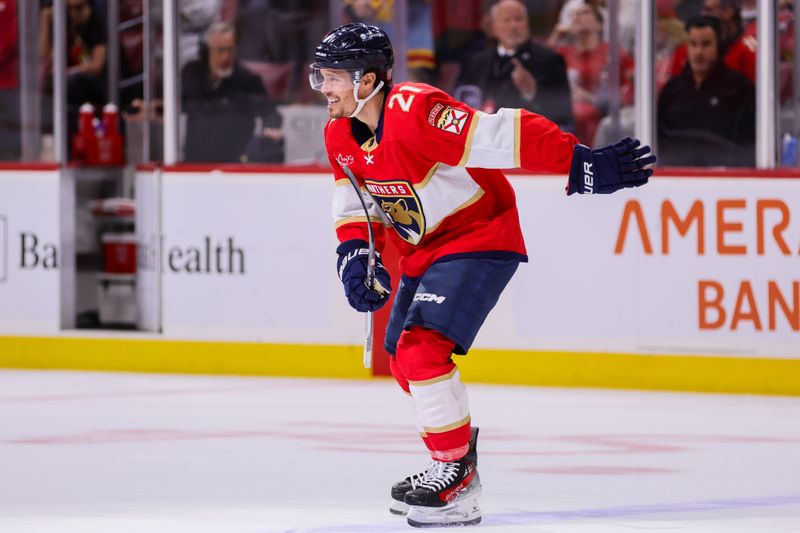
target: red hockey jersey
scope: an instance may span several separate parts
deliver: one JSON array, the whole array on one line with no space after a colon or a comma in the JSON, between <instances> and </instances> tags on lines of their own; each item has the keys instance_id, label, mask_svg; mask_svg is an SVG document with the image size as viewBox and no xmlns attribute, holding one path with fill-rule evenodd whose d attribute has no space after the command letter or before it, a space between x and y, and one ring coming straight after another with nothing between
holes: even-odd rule
<instances>
[{"instance_id":1,"label":"red hockey jersey","mask_svg":"<svg viewBox=\"0 0 800 533\"><path fill-rule=\"evenodd\" d=\"M362 143L355 139L353 118L330 119L325 129L325 141L337 186L332 207L338 240L367 239L366 219L360 201L341 167L346 166L352 170L364 192L379 249L384 243L384 228L399 250L401 273L412 277L420 275L437 259L455 254L486 255L502 252L524 256L526 251L518 216L514 191L500 169L519 167L539 172L568 173L576 138L543 117L524 110L500 109L496 114L487 114L473 109L435 88L418 83L403 83L394 86L386 97L378 137L373 136Z\"/></svg>"}]
</instances>

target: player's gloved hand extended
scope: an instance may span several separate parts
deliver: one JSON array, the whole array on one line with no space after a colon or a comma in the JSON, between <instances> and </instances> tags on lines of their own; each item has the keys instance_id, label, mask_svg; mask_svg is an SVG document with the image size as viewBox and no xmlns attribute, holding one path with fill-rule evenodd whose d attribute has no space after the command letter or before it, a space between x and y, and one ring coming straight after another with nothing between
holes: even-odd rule
<instances>
[{"instance_id":1,"label":"player's gloved hand extended","mask_svg":"<svg viewBox=\"0 0 800 533\"><path fill-rule=\"evenodd\" d=\"M372 288L367 286L368 245L364 240L353 239L340 244L336 251L338 255L337 267L338 275L344 286L344 291L350 305L359 312L375 311L381 308L388 300L391 288L391 283L389 274L382 263L379 255L376 251L376 264L375 277Z\"/></svg>"},{"instance_id":2,"label":"player's gloved hand extended","mask_svg":"<svg viewBox=\"0 0 800 533\"><path fill-rule=\"evenodd\" d=\"M656 162L656 155L648 155L651 151L650 146L640 146L640 140L627 137L615 144L593 150L584 145L579 144L574 147L573 155L567 188L568 196L574 193L587 194L609 194L623 188L636 187L646 184L653 173L652 169L646 167Z\"/></svg>"}]
</instances>

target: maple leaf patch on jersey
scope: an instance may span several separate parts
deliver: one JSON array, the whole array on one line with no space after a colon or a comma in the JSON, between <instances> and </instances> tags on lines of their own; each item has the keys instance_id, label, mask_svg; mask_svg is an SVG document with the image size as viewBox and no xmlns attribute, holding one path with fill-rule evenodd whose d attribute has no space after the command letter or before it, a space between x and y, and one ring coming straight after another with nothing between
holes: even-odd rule
<instances>
[{"instance_id":1,"label":"maple leaf patch on jersey","mask_svg":"<svg viewBox=\"0 0 800 533\"><path fill-rule=\"evenodd\" d=\"M344 155L340 153L336 157L337 163L342 167L348 167L352 165L354 161L353 155Z\"/></svg>"},{"instance_id":2,"label":"maple leaf patch on jersey","mask_svg":"<svg viewBox=\"0 0 800 533\"><path fill-rule=\"evenodd\" d=\"M412 245L418 245L425 233L426 227L424 214L420 200L410 183L406 181L375 181L366 179L365 184L367 189L379 205L381 209L388 218L401 238Z\"/></svg>"},{"instance_id":3,"label":"maple leaf patch on jersey","mask_svg":"<svg viewBox=\"0 0 800 533\"><path fill-rule=\"evenodd\" d=\"M448 106L443 108L439 113L435 123L436 127L445 131L456 134L461 134L467 121L469 116L467 111L456 109Z\"/></svg>"}]
</instances>

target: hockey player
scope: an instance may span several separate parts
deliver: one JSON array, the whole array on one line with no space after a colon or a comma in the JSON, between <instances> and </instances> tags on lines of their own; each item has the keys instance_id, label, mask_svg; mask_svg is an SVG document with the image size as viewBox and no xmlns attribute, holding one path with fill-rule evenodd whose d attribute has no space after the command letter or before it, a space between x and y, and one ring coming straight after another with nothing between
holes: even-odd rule
<instances>
[{"instance_id":1,"label":"hockey player","mask_svg":"<svg viewBox=\"0 0 800 533\"><path fill-rule=\"evenodd\" d=\"M372 225L379 251L388 237L399 250L401 276L385 336L391 372L412 403L419 432L433 460L427 469L392 486L392 513L406 514L409 525L420 527L479 524L481 517L478 501L480 483L477 472L477 428L472 428L466 391L451 354L467 354L478 331L520 263L527 260L513 189L500 169L516 168L569 174L567 194L608 193L645 184L652 175L650 149L629 138L599 150L590 150L545 118L525 110L501 109L492 115L476 111L432 86L415 83L392 84L393 50L387 35L377 27L354 22L331 31L317 47L309 76L312 87L325 95L330 119L325 128L325 142L337 185L333 205L336 231L339 242L337 268L349 305L362 312L377 310L386 303L391 287L389 275L378 259L375 283L367 287L367 223ZM370 213L369 221L342 167L347 167L356 177Z\"/></svg>"}]
</instances>

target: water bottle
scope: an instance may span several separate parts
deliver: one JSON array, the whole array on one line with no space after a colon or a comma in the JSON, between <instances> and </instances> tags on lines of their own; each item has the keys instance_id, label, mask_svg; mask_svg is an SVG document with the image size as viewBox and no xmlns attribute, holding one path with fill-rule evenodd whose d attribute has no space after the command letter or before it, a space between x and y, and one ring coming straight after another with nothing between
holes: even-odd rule
<instances>
[{"instance_id":1,"label":"water bottle","mask_svg":"<svg viewBox=\"0 0 800 533\"><path fill-rule=\"evenodd\" d=\"M782 159L781 157L782 167L795 167L797 164L797 148L798 142L796 137L787 132L783 135L782 142Z\"/></svg>"}]
</instances>

